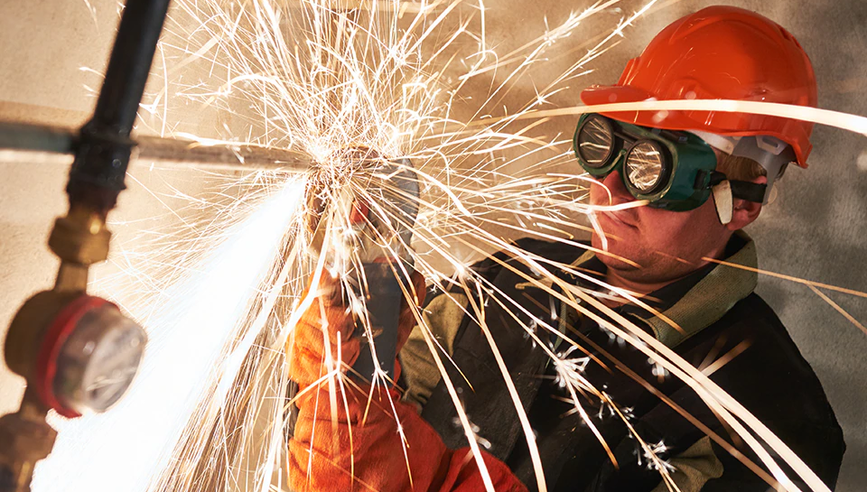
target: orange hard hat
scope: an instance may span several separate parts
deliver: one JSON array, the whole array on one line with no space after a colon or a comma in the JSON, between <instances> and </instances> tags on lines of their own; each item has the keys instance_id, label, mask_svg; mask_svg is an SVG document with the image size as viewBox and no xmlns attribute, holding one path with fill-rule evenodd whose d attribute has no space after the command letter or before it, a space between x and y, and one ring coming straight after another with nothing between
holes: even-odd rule
<instances>
[{"instance_id":1,"label":"orange hard hat","mask_svg":"<svg viewBox=\"0 0 867 492\"><path fill-rule=\"evenodd\" d=\"M629 60L616 86L591 86L580 94L586 105L640 101L652 98L659 100L684 99L725 99L772 102L816 107L817 101L816 81L810 60L796 39L778 24L756 13L735 7L713 6L679 19L661 31L648 45L640 56ZM786 118L740 113L704 111L633 111L604 114L616 120L654 128L706 132L730 137L767 135L780 139L792 147L799 165L806 168L806 160L812 147L809 141L813 123Z\"/></svg>"}]
</instances>

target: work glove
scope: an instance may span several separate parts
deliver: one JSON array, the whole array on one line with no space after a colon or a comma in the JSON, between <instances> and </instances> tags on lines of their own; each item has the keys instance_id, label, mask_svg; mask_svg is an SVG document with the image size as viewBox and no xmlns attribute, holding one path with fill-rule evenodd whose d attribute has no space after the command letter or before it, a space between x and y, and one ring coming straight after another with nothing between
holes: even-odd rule
<instances>
[{"instance_id":1,"label":"work glove","mask_svg":"<svg viewBox=\"0 0 867 492\"><path fill-rule=\"evenodd\" d=\"M329 354L336 360L338 353L344 368L352 366L360 352L362 339L352 336L356 325L354 316L347 307L338 281L324 272L311 305L303 314L290 339L290 377L300 386L296 402L298 413L293 436L289 443L289 486L294 492L367 490L384 492L423 491L457 491L466 492L484 490L484 485L477 465L469 449L449 450L433 428L418 415L414 406L402 403L397 388L380 384L371 390L370 385L353 378L323 378L330 370L325 356ZM484 453L483 458L497 491L522 491L526 489L503 463ZM404 299L400 308L398 350L404 345L416 321L409 304ZM410 275L418 306L424 301L424 280L419 273Z\"/></svg>"},{"instance_id":2,"label":"work glove","mask_svg":"<svg viewBox=\"0 0 867 492\"><path fill-rule=\"evenodd\" d=\"M346 296L339 280L335 279L327 272L322 272L312 303L302 316L289 338L290 378L297 383L302 390L327 374L329 366L333 368L339 354L344 369L353 365L361 352L361 343L369 343L356 334L356 318L345 302ZM404 297L401 301L398 325L397 353L406 342L415 324L415 315ZM424 302L425 286L423 275L413 271L410 276L411 285L408 289L414 289L416 307ZM399 376L399 364L396 364L395 381ZM302 296L302 300L308 296L309 286ZM325 361L329 353L331 361Z\"/></svg>"}]
</instances>

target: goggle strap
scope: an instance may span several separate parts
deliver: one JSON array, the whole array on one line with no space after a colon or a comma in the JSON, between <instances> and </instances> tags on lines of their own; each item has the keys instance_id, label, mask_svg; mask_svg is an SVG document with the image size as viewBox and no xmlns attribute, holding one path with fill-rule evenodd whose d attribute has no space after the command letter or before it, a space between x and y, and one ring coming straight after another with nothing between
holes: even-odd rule
<instances>
[{"instance_id":1,"label":"goggle strap","mask_svg":"<svg viewBox=\"0 0 867 492\"><path fill-rule=\"evenodd\" d=\"M759 184L747 181L735 180L729 180L731 191L733 197L753 202L762 203L764 199L767 188L767 184ZM711 171L708 186L710 188L728 179L725 174L718 171ZM697 183L703 181L707 171L701 171L697 177Z\"/></svg>"},{"instance_id":2,"label":"goggle strap","mask_svg":"<svg viewBox=\"0 0 867 492\"><path fill-rule=\"evenodd\" d=\"M767 184L759 184L747 181L733 180L729 180L731 187L732 196L738 198L757 203L763 203L767 188Z\"/></svg>"}]
</instances>

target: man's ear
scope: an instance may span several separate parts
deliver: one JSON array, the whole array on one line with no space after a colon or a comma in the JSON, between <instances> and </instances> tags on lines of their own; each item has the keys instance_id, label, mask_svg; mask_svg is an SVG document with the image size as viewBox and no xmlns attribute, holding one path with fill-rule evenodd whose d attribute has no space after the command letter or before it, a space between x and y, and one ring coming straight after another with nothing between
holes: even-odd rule
<instances>
[{"instance_id":1,"label":"man's ear","mask_svg":"<svg viewBox=\"0 0 867 492\"><path fill-rule=\"evenodd\" d=\"M732 202L733 209L731 221L726 226L727 229L734 231L744 228L755 220L759 215L762 209L762 203L749 201L744 199L734 198ZM764 175L749 181L758 184L767 184L767 179Z\"/></svg>"}]
</instances>

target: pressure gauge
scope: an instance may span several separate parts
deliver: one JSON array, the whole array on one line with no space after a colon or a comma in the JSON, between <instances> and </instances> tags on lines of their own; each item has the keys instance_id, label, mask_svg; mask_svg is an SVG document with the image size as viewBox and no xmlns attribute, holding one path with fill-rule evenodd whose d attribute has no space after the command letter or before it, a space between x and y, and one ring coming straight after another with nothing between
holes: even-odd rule
<instances>
[{"instance_id":1,"label":"pressure gauge","mask_svg":"<svg viewBox=\"0 0 867 492\"><path fill-rule=\"evenodd\" d=\"M63 416L75 417L88 412L102 412L108 409L120 399L130 386L138 370L146 343L146 334L140 326L122 314L117 306L100 298L85 295L74 301L61 312L48 330L39 358L37 369L37 389L45 402Z\"/></svg>"}]
</instances>

